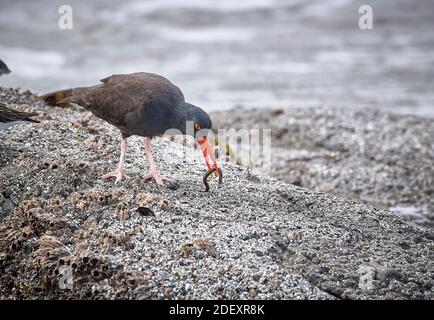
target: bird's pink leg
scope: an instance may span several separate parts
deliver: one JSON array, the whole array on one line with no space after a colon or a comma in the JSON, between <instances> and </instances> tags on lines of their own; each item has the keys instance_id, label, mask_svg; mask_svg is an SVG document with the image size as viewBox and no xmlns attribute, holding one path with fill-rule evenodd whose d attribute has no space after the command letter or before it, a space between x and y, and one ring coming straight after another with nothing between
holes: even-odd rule
<instances>
[{"instance_id":1,"label":"bird's pink leg","mask_svg":"<svg viewBox=\"0 0 434 320\"><path fill-rule=\"evenodd\" d=\"M122 139L121 144L121 152L118 167L115 171L110 172L100 177L104 180L111 177L116 177L116 179L115 183L117 183L121 181L123 177L127 177L125 174L124 167L125 159L125 155L127 147L128 146L127 139Z\"/></svg>"},{"instance_id":2,"label":"bird's pink leg","mask_svg":"<svg viewBox=\"0 0 434 320\"><path fill-rule=\"evenodd\" d=\"M161 175L159 171L157 170L155 161L154 161L152 153L152 148L151 139L147 138L145 138L145 150L149 163L150 168L149 172L145 175L144 180L154 179L157 184L160 185L164 185L163 181L165 181L172 182L173 180Z\"/></svg>"}]
</instances>

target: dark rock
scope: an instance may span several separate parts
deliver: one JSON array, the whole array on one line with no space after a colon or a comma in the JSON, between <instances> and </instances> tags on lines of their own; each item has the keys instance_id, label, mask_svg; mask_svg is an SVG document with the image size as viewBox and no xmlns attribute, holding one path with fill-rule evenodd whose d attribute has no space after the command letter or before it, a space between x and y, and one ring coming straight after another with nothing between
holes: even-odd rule
<instances>
[{"instance_id":1,"label":"dark rock","mask_svg":"<svg viewBox=\"0 0 434 320\"><path fill-rule=\"evenodd\" d=\"M149 208L145 207L140 207L136 210L140 215L145 216L151 216L155 217L155 215L154 211Z\"/></svg>"},{"instance_id":2,"label":"dark rock","mask_svg":"<svg viewBox=\"0 0 434 320\"><path fill-rule=\"evenodd\" d=\"M263 252L259 250L255 250L255 254L260 257L264 256L264 253Z\"/></svg>"}]
</instances>

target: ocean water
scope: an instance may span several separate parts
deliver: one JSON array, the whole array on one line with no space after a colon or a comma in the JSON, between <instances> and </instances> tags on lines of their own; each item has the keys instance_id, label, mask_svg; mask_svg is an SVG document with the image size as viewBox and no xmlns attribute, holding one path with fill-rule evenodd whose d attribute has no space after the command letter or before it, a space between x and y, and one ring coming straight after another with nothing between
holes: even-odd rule
<instances>
[{"instance_id":1,"label":"ocean water","mask_svg":"<svg viewBox=\"0 0 434 320\"><path fill-rule=\"evenodd\" d=\"M0 0L0 56L13 72L0 78L0 86L20 87L42 93L58 89L93 84L109 74L145 71L162 74L181 87L188 101L211 111L240 105L260 107L290 106L294 107L327 106L355 108L374 107L396 112L434 116L434 0L381 0L377 1L339 0L190 0L183 1L153 0L77 0L73 1L41 0L35 1L13 0ZM374 30L362 30L358 27L359 7L364 4L372 5L374 17ZM73 30L62 30L58 27L59 7L67 3L73 8Z\"/></svg>"}]
</instances>

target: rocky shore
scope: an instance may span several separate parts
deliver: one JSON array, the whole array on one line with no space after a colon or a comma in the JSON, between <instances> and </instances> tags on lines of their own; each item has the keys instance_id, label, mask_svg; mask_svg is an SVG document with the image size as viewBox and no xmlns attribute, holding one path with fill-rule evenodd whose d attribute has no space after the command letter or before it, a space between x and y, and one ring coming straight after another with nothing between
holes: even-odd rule
<instances>
[{"instance_id":1,"label":"rocky shore","mask_svg":"<svg viewBox=\"0 0 434 320\"><path fill-rule=\"evenodd\" d=\"M315 191L324 192L356 200L377 207L388 209L404 217L408 220L432 228L434 224L434 119L408 115L401 115L370 109L359 110L323 108L251 109L236 108L227 112L217 112L212 115L215 128L272 128L272 159L271 172L264 172L283 181ZM248 158L241 147L240 157L241 161ZM252 159L251 164L254 168L259 159Z\"/></svg>"},{"instance_id":2,"label":"rocky shore","mask_svg":"<svg viewBox=\"0 0 434 320\"><path fill-rule=\"evenodd\" d=\"M38 112L40 124L17 126L0 132L0 299L65 299L69 298L104 299L434 299L434 234L430 229L410 223L388 211L336 196L311 190L306 164L288 180L304 187L296 186L230 163L223 165L224 183L220 189L212 180L210 193L205 193L201 178L205 171L203 163L192 164L184 162L181 156L186 147L170 140L158 139L154 141L155 158L162 172L178 181L176 190L159 187L142 179L147 169L142 140L137 137L132 137L127 155L126 171L130 178L117 185L112 181L101 182L100 176L115 167L119 156L119 133L109 125L78 108L61 109L47 107L32 93L0 88L0 100L15 109ZM354 149L349 148L344 135L316 141L323 145L320 156L327 153L329 158L349 165ZM386 193L376 196L364 190L365 184L359 185L357 171L341 180L339 173L328 172L315 180L331 182L333 174L339 183L325 191L343 190L346 186L338 184L348 179L355 184L353 191L362 201L387 199ZM419 167L417 174L405 167L411 159L393 158L407 175L421 179L427 162L419 157L426 149L414 139L408 142ZM365 151L372 157L382 157L383 149L373 149L365 143ZM280 131L294 147L296 136L283 131L283 125ZM379 158L368 170L375 171L386 164ZM396 193L403 196L410 187L403 185ZM312 113L313 119L322 119L325 113ZM407 129L411 131L419 126L419 120ZM423 203L431 206L428 192ZM295 125L287 128L291 131L302 127ZM275 115L276 119L283 118L284 112ZM375 187L382 192L382 185L377 183ZM351 127L341 131L351 133ZM423 183L420 192L426 192ZM323 132L325 138L331 133Z\"/></svg>"}]
</instances>

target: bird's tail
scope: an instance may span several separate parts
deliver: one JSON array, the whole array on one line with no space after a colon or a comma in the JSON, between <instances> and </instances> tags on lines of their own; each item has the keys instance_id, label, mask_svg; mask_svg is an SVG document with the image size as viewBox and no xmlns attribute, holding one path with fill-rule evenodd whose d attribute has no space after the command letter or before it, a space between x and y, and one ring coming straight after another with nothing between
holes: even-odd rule
<instances>
[{"instance_id":1,"label":"bird's tail","mask_svg":"<svg viewBox=\"0 0 434 320\"><path fill-rule=\"evenodd\" d=\"M40 96L47 104L52 106L61 105L66 105L72 102L73 90L71 87L70 89L66 89L48 93Z\"/></svg>"}]
</instances>

